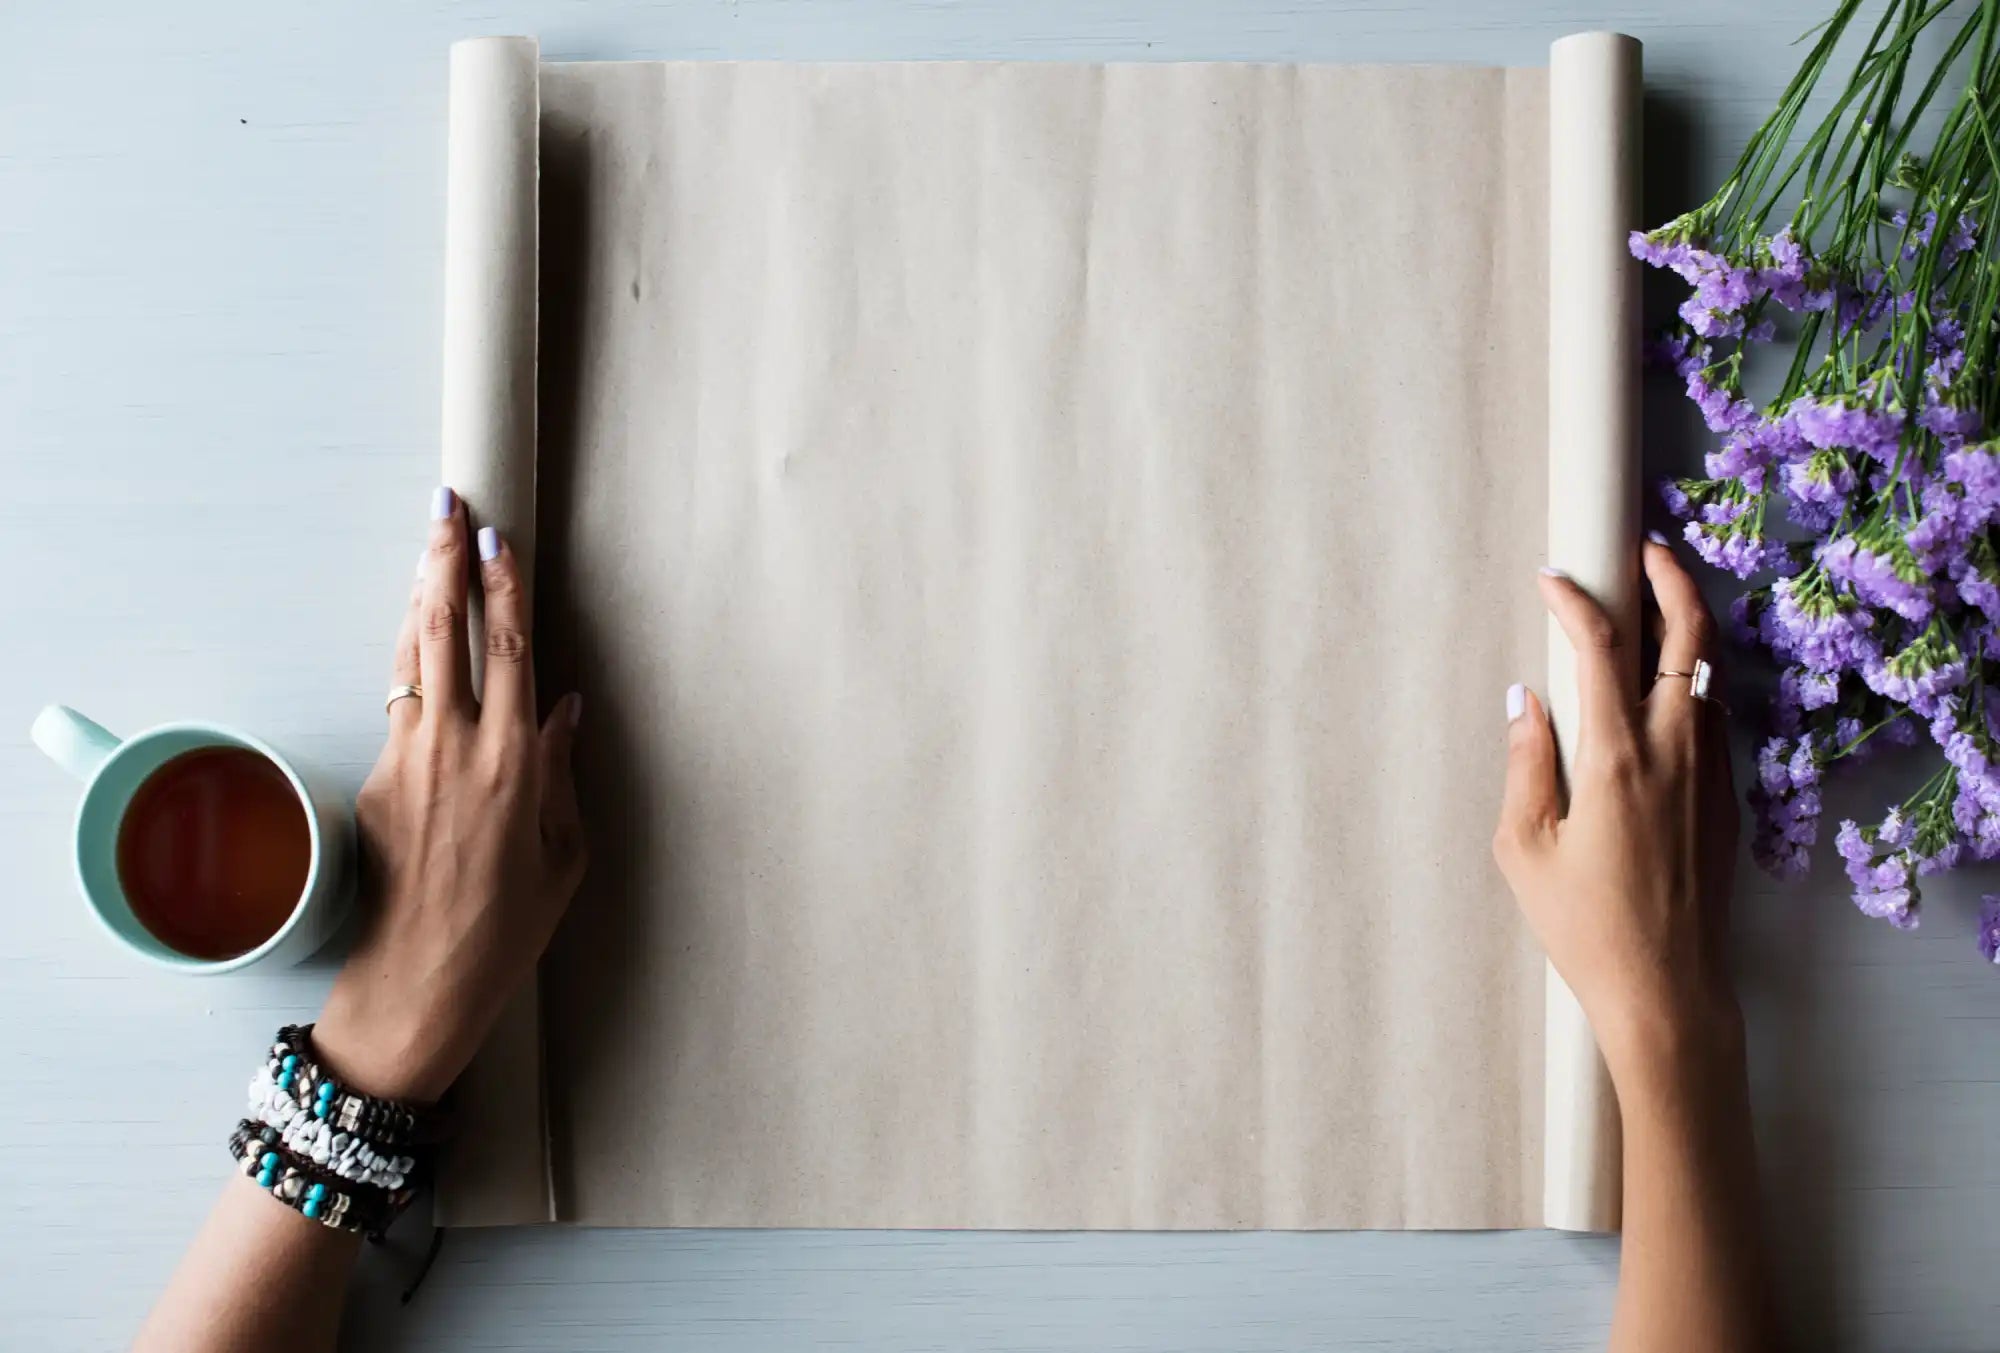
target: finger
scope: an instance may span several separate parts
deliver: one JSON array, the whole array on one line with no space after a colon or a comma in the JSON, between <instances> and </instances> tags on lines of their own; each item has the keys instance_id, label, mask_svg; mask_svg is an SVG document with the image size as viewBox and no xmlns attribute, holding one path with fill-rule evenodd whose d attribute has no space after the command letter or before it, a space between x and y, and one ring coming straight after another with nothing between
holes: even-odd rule
<instances>
[{"instance_id":1,"label":"finger","mask_svg":"<svg viewBox=\"0 0 2000 1353\"><path fill-rule=\"evenodd\" d=\"M1547 839L1560 814L1559 768L1553 734L1542 703L1521 684L1508 688L1507 768L1501 807L1494 837L1494 853L1504 869L1509 868Z\"/></svg>"},{"instance_id":2,"label":"finger","mask_svg":"<svg viewBox=\"0 0 2000 1353\"><path fill-rule=\"evenodd\" d=\"M1661 615L1659 669L1688 672L1699 659L1713 662L1716 624L1691 575L1681 565L1671 548L1661 539L1650 539L1642 549L1642 563ZM1666 684L1685 696L1690 683L1679 680Z\"/></svg>"},{"instance_id":3,"label":"finger","mask_svg":"<svg viewBox=\"0 0 2000 1353\"><path fill-rule=\"evenodd\" d=\"M574 691L559 701L543 724L538 738L541 761L541 826L543 837L558 871L580 870L584 851L580 813L574 785L572 754L575 732L581 719L581 696Z\"/></svg>"},{"instance_id":4,"label":"finger","mask_svg":"<svg viewBox=\"0 0 2000 1353\"><path fill-rule=\"evenodd\" d=\"M426 559L419 629L419 659L424 711L429 718L469 718L473 711L467 631L468 571L465 507L456 494L447 487L439 487L433 496L430 544Z\"/></svg>"},{"instance_id":5,"label":"finger","mask_svg":"<svg viewBox=\"0 0 2000 1353\"><path fill-rule=\"evenodd\" d=\"M1630 741L1634 729L1622 667L1626 660L1623 637L1601 606L1566 574L1554 569L1544 569L1539 581L1543 599L1569 641L1574 654L1576 681L1580 708L1579 757L1590 747L1614 747Z\"/></svg>"},{"instance_id":6,"label":"finger","mask_svg":"<svg viewBox=\"0 0 2000 1353\"><path fill-rule=\"evenodd\" d=\"M496 720L503 729L518 721L532 723L535 700L527 595L519 575L517 557L496 529L487 525L476 534L484 600L484 674L480 697L480 721Z\"/></svg>"},{"instance_id":7,"label":"finger","mask_svg":"<svg viewBox=\"0 0 2000 1353\"><path fill-rule=\"evenodd\" d=\"M412 583L393 652L391 686L419 685L421 676L418 639L422 613L424 569L428 556L427 552L419 557L417 571ZM406 733L417 725L421 717L421 696L396 700L388 709L391 737Z\"/></svg>"}]
</instances>

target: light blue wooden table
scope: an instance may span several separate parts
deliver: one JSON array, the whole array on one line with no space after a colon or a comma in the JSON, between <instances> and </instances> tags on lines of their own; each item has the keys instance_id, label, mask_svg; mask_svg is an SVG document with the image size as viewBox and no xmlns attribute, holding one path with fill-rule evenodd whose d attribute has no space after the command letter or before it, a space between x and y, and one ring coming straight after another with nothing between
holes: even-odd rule
<instances>
[{"instance_id":1,"label":"light blue wooden table","mask_svg":"<svg viewBox=\"0 0 2000 1353\"><path fill-rule=\"evenodd\" d=\"M70 788L25 742L34 708L60 697L120 730L199 713L237 720L357 784L378 746L388 647L436 468L446 44L461 35L531 31L552 58L635 57L1447 60L1537 64L1556 35L1615 26L1647 43L1650 210L1685 206L1774 99L1795 58L1785 44L1826 9L1826 0L1647 0L1617 8L1545 0L1306 4L1279 0L928 0L652 0L646 2L62 4L12 0L0 14L0 850L9 874L0 929L0 1346L35 1350L102 1349L127 1339L224 1175L222 1145L252 1059L271 1028L315 1008L326 968L201 983L140 971L92 933L65 871ZM1103 1235L539 1231L455 1235L413 1306L395 1310L396 1264L374 1263L351 1337L356 1348L1304 1349L1568 1350L1600 1343L1617 1268L1613 1242L1549 1234ZM1739 906L1765 1162L1789 1299L1819 1348L2000 1349L2000 974L1980 965L1969 940L1972 881L1938 890L1923 931L1904 937L1856 916L1831 873L1793 891L1747 882ZM1653 450L1663 463L1687 452L1663 431Z\"/></svg>"}]
</instances>

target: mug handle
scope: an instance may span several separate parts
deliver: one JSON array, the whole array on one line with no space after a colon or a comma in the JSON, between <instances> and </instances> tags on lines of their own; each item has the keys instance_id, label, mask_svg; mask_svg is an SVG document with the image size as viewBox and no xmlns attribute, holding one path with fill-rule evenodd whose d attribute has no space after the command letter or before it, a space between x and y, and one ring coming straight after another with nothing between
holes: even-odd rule
<instances>
[{"instance_id":1,"label":"mug handle","mask_svg":"<svg viewBox=\"0 0 2000 1353\"><path fill-rule=\"evenodd\" d=\"M79 780L89 780L101 765L119 745L120 740L105 728L66 706L52 703L37 715L29 733L33 742L45 754Z\"/></svg>"}]
</instances>

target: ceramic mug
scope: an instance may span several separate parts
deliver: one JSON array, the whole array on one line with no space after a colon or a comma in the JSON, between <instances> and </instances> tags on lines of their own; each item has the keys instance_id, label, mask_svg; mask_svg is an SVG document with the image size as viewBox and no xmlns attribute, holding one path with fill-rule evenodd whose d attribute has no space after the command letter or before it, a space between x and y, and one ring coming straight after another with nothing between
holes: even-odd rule
<instances>
[{"instance_id":1,"label":"ceramic mug","mask_svg":"<svg viewBox=\"0 0 2000 1353\"><path fill-rule=\"evenodd\" d=\"M351 904L354 875L354 831L346 799L309 780L290 762L262 740L219 724L184 722L162 725L123 740L68 707L53 704L39 713L30 734L43 753L86 784L73 822L73 861L78 884L92 913L113 938L130 952L184 974L219 974L261 963L277 966L296 963L319 949L337 931ZM182 753L213 747L241 748L259 754L285 775L306 814L311 846L306 882L289 916L273 935L255 948L229 958L212 960L183 955L154 936L131 910L118 875L117 846L120 826L135 792L163 764Z\"/></svg>"}]
</instances>

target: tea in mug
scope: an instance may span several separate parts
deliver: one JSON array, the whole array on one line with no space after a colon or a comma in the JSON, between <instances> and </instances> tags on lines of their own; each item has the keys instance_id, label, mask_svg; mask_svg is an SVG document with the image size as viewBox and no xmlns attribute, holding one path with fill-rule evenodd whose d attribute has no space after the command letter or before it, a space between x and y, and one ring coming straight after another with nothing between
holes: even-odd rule
<instances>
[{"instance_id":1,"label":"tea in mug","mask_svg":"<svg viewBox=\"0 0 2000 1353\"><path fill-rule=\"evenodd\" d=\"M232 958L261 946L281 929L301 899L311 865L311 837L305 808L287 775L262 754L240 747L207 747L183 753L159 765L134 793L123 815L117 842L118 877L134 917L161 943L188 957L210 961Z\"/></svg>"}]
</instances>

